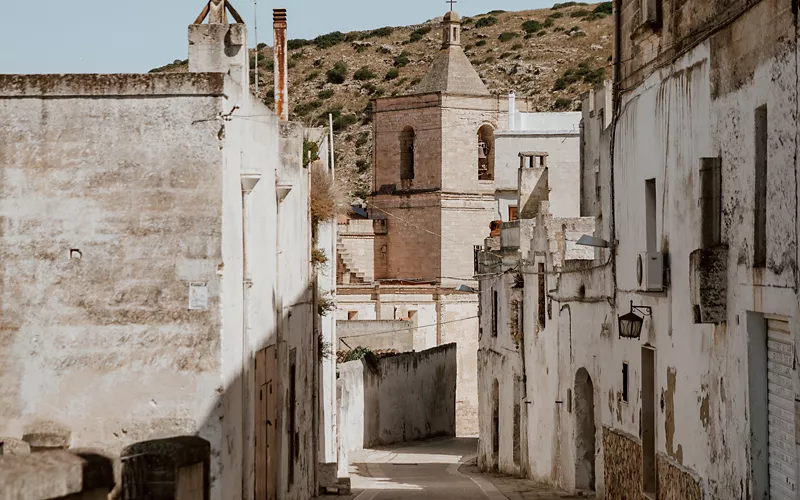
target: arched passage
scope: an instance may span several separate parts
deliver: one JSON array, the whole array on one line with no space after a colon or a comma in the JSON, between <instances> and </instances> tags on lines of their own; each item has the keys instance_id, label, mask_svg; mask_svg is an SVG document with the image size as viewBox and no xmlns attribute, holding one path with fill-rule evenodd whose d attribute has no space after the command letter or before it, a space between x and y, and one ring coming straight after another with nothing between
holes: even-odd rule
<instances>
[{"instance_id":1,"label":"arched passage","mask_svg":"<svg viewBox=\"0 0 800 500\"><path fill-rule=\"evenodd\" d=\"M415 173L415 133L413 128L409 126L401 131L400 142L400 166L401 180L409 180L414 179Z\"/></svg>"},{"instance_id":2,"label":"arched passage","mask_svg":"<svg viewBox=\"0 0 800 500\"><path fill-rule=\"evenodd\" d=\"M595 490L595 477L596 435L593 382L586 368L580 368L576 374L574 391L575 405L575 457L576 489L583 490Z\"/></svg>"},{"instance_id":3,"label":"arched passage","mask_svg":"<svg viewBox=\"0 0 800 500\"><path fill-rule=\"evenodd\" d=\"M477 156L478 180L494 180L494 175L495 156L494 151L494 130L491 125L485 124L478 129L477 140Z\"/></svg>"}]
</instances>

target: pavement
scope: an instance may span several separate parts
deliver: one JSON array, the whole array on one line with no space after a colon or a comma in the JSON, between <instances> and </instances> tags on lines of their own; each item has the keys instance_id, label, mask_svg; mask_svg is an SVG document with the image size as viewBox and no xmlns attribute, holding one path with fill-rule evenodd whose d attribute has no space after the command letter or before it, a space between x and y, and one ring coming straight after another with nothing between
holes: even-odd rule
<instances>
[{"instance_id":1,"label":"pavement","mask_svg":"<svg viewBox=\"0 0 800 500\"><path fill-rule=\"evenodd\" d=\"M483 474L477 468L474 460L477 448L477 438L443 438L433 440L396 445L379 449L358 451L350 454L350 466L353 495L346 497L319 497L357 500L445 500L449 499L468 500L554 500L588 498L584 496L569 496L562 492L528 481L495 474Z\"/></svg>"}]
</instances>

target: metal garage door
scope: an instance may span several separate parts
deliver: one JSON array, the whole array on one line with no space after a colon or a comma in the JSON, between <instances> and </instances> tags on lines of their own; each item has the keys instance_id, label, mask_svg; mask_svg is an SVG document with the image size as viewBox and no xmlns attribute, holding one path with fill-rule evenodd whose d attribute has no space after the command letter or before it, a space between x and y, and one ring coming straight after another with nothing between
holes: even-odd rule
<instances>
[{"instance_id":1,"label":"metal garage door","mask_svg":"<svg viewBox=\"0 0 800 500\"><path fill-rule=\"evenodd\" d=\"M784 321L767 319L768 333L768 400L770 500L797 500L797 467L795 439L794 374L794 351L788 323Z\"/></svg>"}]
</instances>

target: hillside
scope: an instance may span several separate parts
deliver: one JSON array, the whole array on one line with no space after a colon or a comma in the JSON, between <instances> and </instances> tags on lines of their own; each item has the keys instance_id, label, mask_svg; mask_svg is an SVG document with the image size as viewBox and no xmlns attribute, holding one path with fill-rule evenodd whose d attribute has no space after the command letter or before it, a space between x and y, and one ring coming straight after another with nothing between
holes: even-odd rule
<instances>
[{"instance_id":1,"label":"hillside","mask_svg":"<svg viewBox=\"0 0 800 500\"><path fill-rule=\"evenodd\" d=\"M291 118L313 126L326 125L328 112L334 113L337 144L337 179L354 199L363 198L371 188L371 132L370 101L376 97L409 94L426 72L441 43L439 18L414 26L380 28L376 30L346 33L335 32L320 36L313 40L290 40L289 85ZM493 11L486 14L463 19L462 42L466 53L491 92L505 94L511 90L534 101L538 111L579 110L579 96L609 74L612 46L611 2L589 5L567 1L547 9L515 12ZM272 49L262 44L251 52L251 68L259 56L260 96L271 108L274 100L272 93L273 72ZM186 61L176 61L155 71L187 71Z\"/></svg>"}]
</instances>

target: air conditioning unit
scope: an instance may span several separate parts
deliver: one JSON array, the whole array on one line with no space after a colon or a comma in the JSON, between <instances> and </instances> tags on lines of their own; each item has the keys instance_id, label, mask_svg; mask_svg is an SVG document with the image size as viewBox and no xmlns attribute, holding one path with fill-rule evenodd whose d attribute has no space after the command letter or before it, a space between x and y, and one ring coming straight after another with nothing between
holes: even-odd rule
<instances>
[{"instance_id":1,"label":"air conditioning unit","mask_svg":"<svg viewBox=\"0 0 800 500\"><path fill-rule=\"evenodd\" d=\"M637 261L637 277L640 291L653 292L659 292L664 290L664 255L660 252L644 252L639 254Z\"/></svg>"}]
</instances>

